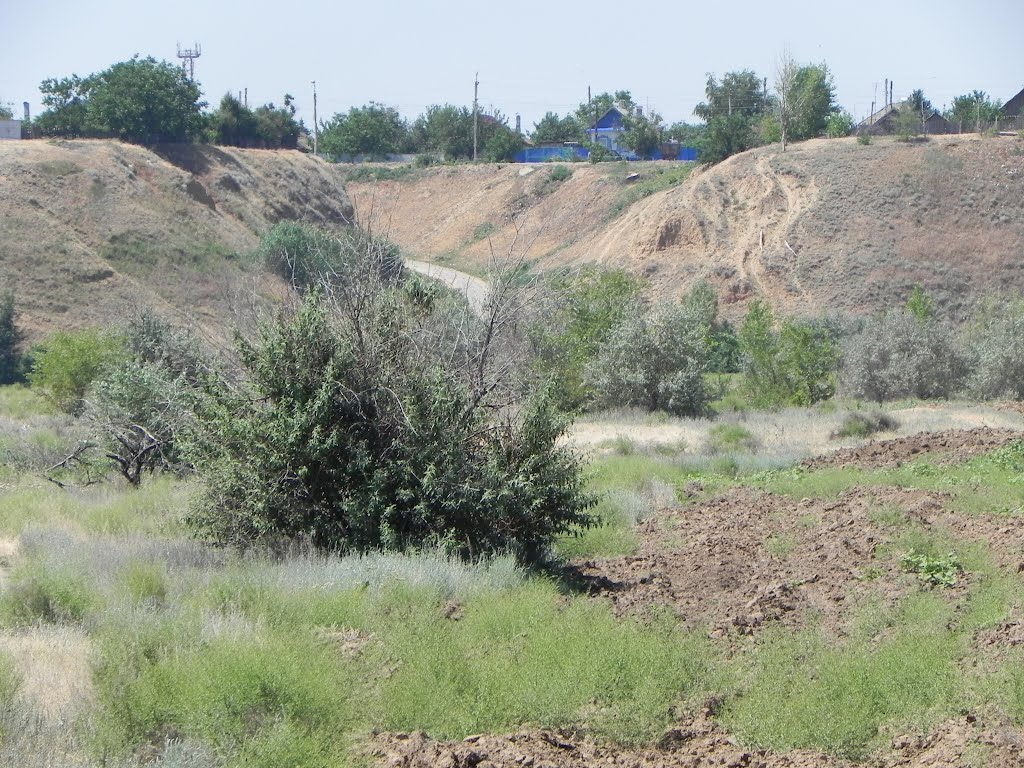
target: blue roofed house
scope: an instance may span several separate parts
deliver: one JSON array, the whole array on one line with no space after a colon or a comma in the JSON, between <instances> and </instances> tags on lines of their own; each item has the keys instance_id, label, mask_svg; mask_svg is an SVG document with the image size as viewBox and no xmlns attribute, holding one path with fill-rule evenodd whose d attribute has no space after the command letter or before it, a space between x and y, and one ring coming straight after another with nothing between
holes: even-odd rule
<instances>
[{"instance_id":1,"label":"blue roofed house","mask_svg":"<svg viewBox=\"0 0 1024 768\"><path fill-rule=\"evenodd\" d=\"M621 144L621 138L625 130L624 119L626 111L616 106L612 106L587 129L588 139L593 142L602 146L625 159L634 160L638 159L635 153Z\"/></svg>"}]
</instances>

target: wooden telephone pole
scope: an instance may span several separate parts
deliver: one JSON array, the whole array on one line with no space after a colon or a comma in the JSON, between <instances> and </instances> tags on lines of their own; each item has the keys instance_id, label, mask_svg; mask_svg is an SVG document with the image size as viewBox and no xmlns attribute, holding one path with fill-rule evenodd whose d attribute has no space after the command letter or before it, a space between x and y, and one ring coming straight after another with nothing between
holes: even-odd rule
<instances>
[{"instance_id":1,"label":"wooden telephone pole","mask_svg":"<svg viewBox=\"0 0 1024 768\"><path fill-rule=\"evenodd\" d=\"M478 75L478 71L475 75L474 91L473 110L473 161L477 161L478 131L478 88L479 84Z\"/></svg>"},{"instance_id":2,"label":"wooden telephone pole","mask_svg":"<svg viewBox=\"0 0 1024 768\"><path fill-rule=\"evenodd\" d=\"M313 145L313 153L315 157L318 156L318 131L317 108L316 80L311 81L313 89L313 120L314 124L313 129L313 136L314 140Z\"/></svg>"}]
</instances>

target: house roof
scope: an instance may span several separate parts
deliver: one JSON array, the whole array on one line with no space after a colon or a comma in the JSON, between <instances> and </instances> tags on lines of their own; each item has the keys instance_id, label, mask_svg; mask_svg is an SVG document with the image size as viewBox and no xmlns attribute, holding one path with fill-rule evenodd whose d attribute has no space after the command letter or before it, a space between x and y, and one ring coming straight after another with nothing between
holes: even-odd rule
<instances>
[{"instance_id":1,"label":"house roof","mask_svg":"<svg viewBox=\"0 0 1024 768\"><path fill-rule=\"evenodd\" d=\"M1024 88L1022 90L1005 103L1000 110L1004 115L1011 116L1016 116L1024 113Z\"/></svg>"},{"instance_id":2,"label":"house roof","mask_svg":"<svg viewBox=\"0 0 1024 768\"><path fill-rule=\"evenodd\" d=\"M888 117L892 114L898 112L899 104L889 104L877 111L861 122L857 127L868 127Z\"/></svg>"},{"instance_id":3,"label":"house roof","mask_svg":"<svg viewBox=\"0 0 1024 768\"><path fill-rule=\"evenodd\" d=\"M625 114L622 109L616 106L612 106L593 123L589 126L588 130L611 130L621 128Z\"/></svg>"}]
</instances>

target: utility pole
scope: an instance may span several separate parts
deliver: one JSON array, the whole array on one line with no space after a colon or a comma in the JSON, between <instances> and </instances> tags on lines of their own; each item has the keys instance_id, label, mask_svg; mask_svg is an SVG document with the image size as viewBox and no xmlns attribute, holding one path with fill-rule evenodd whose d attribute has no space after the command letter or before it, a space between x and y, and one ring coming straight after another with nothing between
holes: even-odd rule
<instances>
[{"instance_id":1,"label":"utility pole","mask_svg":"<svg viewBox=\"0 0 1024 768\"><path fill-rule=\"evenodd\" d=\"M474 92L473 109L473 161L477 161L478 129L478 89L479 83L477 71L475 74Z\"/></svg>"},{"instance_id":2,"label":"utility pole","mask_svg":"<svg viewBox=\"0 0 1024 768\"><path fill-rule=\"evenodd\" d=\"M316 81L311 81L313 89L313 120L314 124L313 129L314 140L313 151L314 156L318 156L318 129L317 104Z\"/></svg>"}]
</instances>

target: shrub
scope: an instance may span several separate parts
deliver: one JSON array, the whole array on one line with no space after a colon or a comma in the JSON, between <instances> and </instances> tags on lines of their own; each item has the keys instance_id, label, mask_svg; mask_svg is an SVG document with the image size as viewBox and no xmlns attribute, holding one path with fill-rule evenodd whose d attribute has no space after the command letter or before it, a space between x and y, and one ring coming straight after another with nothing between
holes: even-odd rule
<instances>
[{"instance_id":1,"label":"shrub","mask_svg":"<svg viewBox=\"0 0 1024 768\"><path fill-rule=\"evenodd\" d=\"M833 432L831 436L833 439L840 438L867 438L879 432L896 430L899 426L898 420L889 414L878 411L868 413L856 412L848 414L844 419L839 429Z\"/></svg>"},{"instance_id":2,"label":"shrub","mask_svg":"<svg viewBox=\"0 0 1024 768\"><path fill-rule=\"evenodd\" d=\"M556 165L551 168L548 174L549 180L553 182L561 182L570 179L574 171L564 165Z\"/></svg>"},{"instance_id":3,"label":"shrub","mask_svg":"<svg viewBox=\"0 0 1024 768\"><path fill-rule=\"evenodd\" d=\"M930 586L952 587L956 584L958 575L963 571L963 567L955 553L951 552L940 556L912 550L901 556L900 561L901 568L906 571L918 574L919 579L924 583Z\"/></svg>"},{"instance_id":4,"label":"shrub","mask_svg":"<svg viewBox=\"0 0 1024 768\"><path fill-rule=\"evenodd\" d=\"M879 402L906 397L933 398L950 396L964 385L967 373L967 362L948 327L934 319L922 320L907 311L894 311L867 323L859 333L847 339L843 349L842 375L843 389L852 396Z\"/></svg>"},{"instance_id":5,"label":"shrub","mask_svg":"<svg viewBox=\"0 0 1024 768\"><path fill-rule=\"evenodd\" d=\"M552 296L531 324L529 332L533 348L535 366L541 374L552 378L560 383L554 397L565 411L586 407L594 400L596 393L586 377L587 368L592 364L600 348L625 317L637 311L641 284L638 280L622 271L601 271L594 269L585 269L573 275L560 274L548 280Z\"/></svg>"},{"instance_id":6,"label":"shrub","mask_svg":"<svg viewBox=\"0 0 1024 768\"><path fill-rule=\"evenodd\" d=\"M198 426L190 438L191 454L205 481L206 492L191 521L218 541L242 544L301 538L328 549L365 551L374 549L437 546L467 556L509 551L523 561L538 561L558 534L589 522L590 498L584 493L578 459L558 442L566 423L556 415L548 392L538 392L514 409L505 400L510 369L491 370L516 356L498 359L502 333L515 327L500 314L483 323L463 315L461 327L402 302L405 293L387 285L375 260L382 256L372 248L354 268L352 289L340 288L327 297L321 289L311 290L291 316L283 314L261 328L257 339L240 345L244 382L212 381L208 398L200 403ZM507 294L495 288L496 307ZM444 350L431 346L439 339Z\"/></svg>"},{"instance_id":7,"label":"shrub","mask_svg":"<svg viewBox=\"0 0 1024 768\"><path fill-rule=\"evenodd\" d=\"M975 396L982 398L992 398L1007 397L1019 400L1024 399L1024 302L1018 301L1014 303L1002 303L983 309L974 327L968 330L967 345L971 352L971 368L970 389Z\"/></svg>"},{"instance_id":8,"label":"shrub","mask_svg":"<svg viewBox=\"0 0 1024 768\"><path fill-rule=\"evenodd\" d=\"M739 424L718 424L709 429L706 447L707 452L712 455L738 451L755 451L759 446L759 441L749 430Z\"/></svg>"},{"instance_id":9,"label":"shrub","mask_svg":"<svg viewBox=\"0 0 1024 768\"><path fill-rule=\"evenodd\" d=\"M303 291L324 281L340 284L350 283L358 272L360 260L365 252L374 251L377 255L374 264L385 278L394 281L402 271L402 261L397 248L382 238L376 238L353 226L339 234L296 222L278 222L261 240L257 254L272 271Z\"/></svg>"},{"instance_id":10,"label":"shrub","mask_svg":"<svg viewBox=\"0 0 1024 768\"><path fill-rule=\"evenodd\" d=\"M663 410L675 415L697 415L704 412L710 399L704 379L709 357L707 340L709 332L705 317L683 304L665 304L654 308L646 314L637 314L626 319L612 332L588 370L588 381L594 389L597 403L606 406L639 406L652 410Z\"/></svg>"},{"instance_id":11,"label":"shrub","mask_svg":"<svg viewBox=\"0 0 1024 768\"><path fill-rule=\"evenodd\" d=\"M838 332L829 324L821 321L786 319L776 331L773 314L767 304L756 299L751 305L739 333L739 343L743 358L744 389L754 405L771 407L788 404L807 406L827 399L835 393L834 371L838 358L835 340Z\"/></svg>"},{"instance_id":12,"label":"shrub","mask_svg":"<svg viewBox=\"0 0 1024 768\"><path fill-rule=\"evenodd\" d=\"M870 134L866 132L862 132L857 135L857 140L860 145L866 146L871 144L872 138Z\"/></svg>"},{"instance_id":13,"label":"shrub","mask_svg":"<svg viewBox=\"0 0 1024 768\"><path fill-rule=\"evenodd\" d=\"M96 329L88 329L74 332L59 332L50 337L36 349L29 378L31 385L62 410L73 414L81 411L85 394L94 381L111 368L124 354L123 342L112 333Z\"/></svg>"},{"instance_id":14,"label":"shrub","mask_svg":"<svg viewBox=\"0 0 1024 768\"><path fill-rule=\"evenodd\" d=\"M0 295L0 385L16 383L22 380L23 372L21 368L18 348L24 336L16 324L18 315L15 305L13 292L8 292Z\"/></svg>"}]
</instances>

